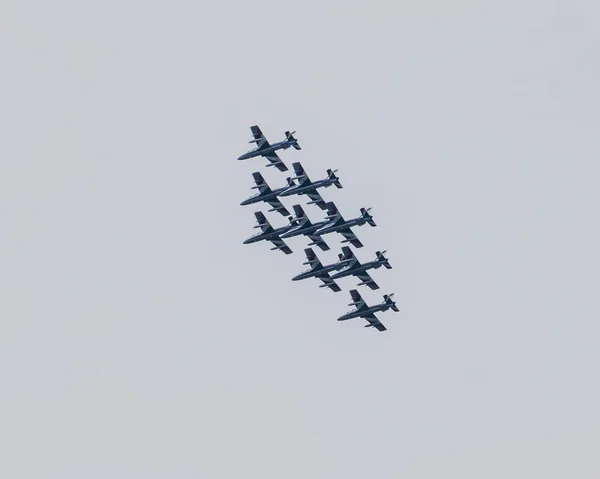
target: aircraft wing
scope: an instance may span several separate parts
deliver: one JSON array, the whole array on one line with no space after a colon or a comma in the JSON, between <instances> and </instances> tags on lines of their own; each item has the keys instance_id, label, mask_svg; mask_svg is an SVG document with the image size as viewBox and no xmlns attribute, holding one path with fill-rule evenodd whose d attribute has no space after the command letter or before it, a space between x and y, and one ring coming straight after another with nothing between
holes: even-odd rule
<instances>
[{"instance_id":1,"label":"aircraft wing","mask_svg":"<svg viewBox=\"0 0 600 479\"><path fill-rule=\"evenodd\" d=\"M366 272L362 272L355 275L356 276L361 280L361 284L360 282L359 285L366 285L370 287L373 290L379 289L379 287L369 274L365 271Z\"/></svg>"},{"instance_id":2,"label":"aircraft wing","mask_svg":"<svg viewBox=\"0 0 600 479\"><path fill-rule=\"evenodd\" d=\"M362 317L367 320L369 323L366 327L373 327L378 330L381 331L386 331L387 329L378 319L375 315L372 313Z\"/></svg>"},{"instance_id":3,"label":"aircraft wing","mask_svg":"<svg viewBox=\"0 0 600 479\"><path fill-rule=\"evenodd\" d=\"M295 214L297 218L305 218L306 216L306 215L301 205L297 204L292 206Z\"/></svg>"},{"instance_id":4,"label":"aircraft wing","mask_svg":"<svg viewBox=\"0 0 600 479\"><path fill-rule=\"evenodd\" d=\"M317 257L312 248L307 248L304 250L307 260L306 264L310 265L311 269L311 270L320 269L324 266L322 264L320 261Z\"/></svg>"},{"instance_id":5,"label":"aircraft wing","mask_svg":"<svg viewBox=\"0 0 600 479\"><path fill-rule=\"evenodd\" d=\"M274 231L273 227L271 225L263 213L259 211L260 212L255 212L254 214L258 223L259 224L255 227L260 227L262 232L265 233L270 233Z\"/></svg>"},{"instance_id":6,"label":"aircraft wing","mask_svg":"<svg viewBox=\"0 0 600 479\"><path fill-rule=\"evenodd\" d=\"M250 127L255 142L258 150L267 148L271 146L258 126L255 125Z\"/></svg>"},{"instance_id":7,"label":"aircraft wing","mask_svg":"<svg viewBox=\"0 0 600 479\"><path fill-rule=\"evenodd\" d=\"M266 202L270 205L273 209L269 211L275 211L286 217L288 217L290 214L286 207L277 199L273 199L275 200L270 200Z\"/></svg>"},{"instance_id":8,"label":"aircraft wing","mask_svg":"<svg viewBox=\"0 0 600 479\"><path fill-rule=\"evenodd\" d=\"M307 195L310 200L307 204L314 204L318 206L322 209L326 209L326 203L318 191L316 189L312 191L307 193Z\"/></svg>"},{"instance_id":9,"label":"aircraft wing","mask_svg":"<svg viewBox=\"0 0 600 479\"><path fill-rule=\"evenodd\" d=\"M321 236L315 235L307 235L307 236L311 241L311 245L315 245L319 247L320 249L324 251L328 251L330 248Z\"/></svg>"},{"instance_id":10,"label":"aircraft wing","mask_svg":"<svg viewBox=\"0 0 600 479\"><path fill-rule=\"evenodd\" d=\"M292 253L292 251L282 239L278 237L277 237L269 239L269 240L274 246L271 250L279 250L283 251L286 255L288 255Z\"/></svg>"},{"instance_id":11,"label":"aircraft wing","mask_svg":"<svg viewBox=\"0 0 600 479\"><path fill-rule=\"evenodd\" d=\"M326 226L330 226L345 223L345 221L341 214L333 202L329 202L324 205L327 212L327 219L329 220L329 224Z\"/></svg>"},{"instance_id":12,"label":"aircraft wing","mask_svg":"<svg viewBox=\"0 0 600 479\"><path fill-rule=\"evenodd\" d=\"M262 156L266 158L270 163L270 164L266 166L274 166L280 171L287 171L288 167L286 166L275 152L271 152L263 155Z\"/></svg>"},{"instance_id":13,"label":"aircraft wing","mask_svg":"<svg viewBox=\"0 0 600 479\"><path fill-rule=\"evenodd\" d=\"M342 290L341 289L334 280L331 279L328 273L326 273L322 276L319 276L319 278L324 284L319 287L327 287L333 291L335 292L339 292Z\"/></svg>"},{"instance_id":14,"label":"aircraft wing","mask_svg":"<svg viewBox=\"0 0 600 479\"><path fill-rule=\"evenodd\" d=\"M294 168L295 177L298 181L298 185L301 186L307 186L311 184L311 180L310 179L306 173L300 162L296 162L292 164L293 170Z\"/></svg>"},{"instance_id":15,"label":"aircraft wing","mask_svg":"<svg viewBox=\"0 0 600 479\"><path fill-rule=\"evenodd\" d=\"M344 259L353 261L349 262L349 266L354 266L357 262L359 267L360 264L357 259L350 247L346 246L345 246L343 248L342 246L342 251Z\"/></svg>"},{"instance_id":16,"label":"aircraft wing","mask_svg":"<svg viewBox=\"0 0 600 479\"><path fill-rule=\"evenodd\" d=\"M254 189L258 189L259 193L263 194L264 193L270 193L271 189L263 177L260 172L255 172L253 174L252 173L255 184L256 185L252 188Z\"/></svg>"},{"instance_id":17,"label":"aircraft wing","mask_svg":"<svg viewBox=\"0 0 600 479\"><path fill-rule=\"evenodd\" d=\"M368 309L367 305L360 294L356 289L350 290L352 301L351 305L354 305L358 311L359 310Z\"/></svg>"},{"instance_id":18,"label":"aircraft wing","mask_svg":"<svg viewBox=\"0 0 600 479\"><path fill-rule=\"evenodd\" d=\"M346 229L339 232L344 236L345 240L342 241L344 242L348 242L354 246L354 247L359 248L363 247L363 245L353 232L352 233L351 229Z\"/></svg>"}]
</instances>

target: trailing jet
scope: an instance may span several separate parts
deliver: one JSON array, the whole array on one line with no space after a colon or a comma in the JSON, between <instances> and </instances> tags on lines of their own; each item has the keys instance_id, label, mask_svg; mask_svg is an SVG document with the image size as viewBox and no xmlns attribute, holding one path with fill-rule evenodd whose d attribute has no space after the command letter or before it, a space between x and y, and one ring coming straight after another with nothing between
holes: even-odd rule
<instances>
[{"instance_id":1,"label":"trailing jet","mask_svg":"<svg viewBox=\"0 0 600 479\"><path fill-rule=\"evenodd\" d=\"M379 287L367 272L370 269L377 269L383 266L388 269L393 269L386 257L384 255L386 251L381 252L379 251L376 252L376 260L362 264L347 245L342 248L344 258L350 261L344 269L331 276L333 280L351 275L353 275L362 281L356 286L367 285L373 290L379 289Z\"/></svg>"},{"instance_id":2,"label":"trailing jet","mask_svg":"<svg viewBox=\"0 0 600 479\"><path fill-rule=\"evenodd\" d=\"M301 149L297 139L293 137L294 132L285 131L286 139L280 142L274 143L272 146L267 140L258 126L250 126L254 138L249 143L256 143L256 148L240 156L237 160L245 160L251 158L260 156L264 157L271 162L268 166L275 166L281 171L287 171L288 168L282 161L276 153L277 150L293 147L297 150Z\"/></svg>"},{"instance_id":3,"label":"trailing jet","mask_svg":"<svg viewBox=\"0 0 600 479\"><path fill-rule=\"evenodd\" d=\"M315 245L319 247L324 251L331 249L327 244L319 235L315 235L314 232L318 229L327 224L327 220L316 223L313 224L306 215L303 209L300 205L294 205L293 207L295 214L294 220L296 225L281 235L281 238L287 238L302 235L307 236L311 241L308 245L310 246Z\"/></svg>"},{"instance_id":4,"label":"trailing jet","mask_svg":"<svg viewBox=\"0 0 600 479\"><path fill-rule=\"evenodd\" d=\"M336 263L324 266L311 248L306 248L304 251L308 261L302 264L306 265L310 265L311 268L307 271L300 274L292 278L292 281L296 281L308 278L312 278L315 277L320 279L324 284L318 287L328 287L335 292L341 291L338 285L332 280L330 278L329 272L342 268L346 262L341 254L338 255L339 261Z\"/></svg>"},{"instance_id":5,"label":"trailing jet","mask_svg":"<svg viewBox=\"0 0 600 479\"><path fill-rule=\"evenodd\" d=\"M334 174L338 171L329 169L327 171L327 178L318 181L312 182L299 162L297 162L292 164L296 176L292 179L298 180L298 185L287 189L279 195L282 197L294 195L302 195L306 194L312 200L306 204L315 204L322 209L326 209L326 203L316 189L324 187L327 188L333 184L338 188L343 188L338 177Z\"/></svg>"},{"instance_id":6,"label":"trailing jet","mask_svg":"<svg viewBox=\"0 0 600 479\"><path fill-rule=\"evenodd\" d=\"M383 312L391 309L396 312L400 311L392 300L393 294L383 296L384 301L378 305L370 306L367 305L357 290L351 290L350 292L353 302L348 305L353 306L357 308L339 317L337 321L342 321L360 317L366 319L370 323L364 326L367 327L373 327L381 331L386 331L386 327L378 320L374 313L379 312Z\"/></svg>"},{"instance_id":7,"label":"trailing jet","mask_svg":"<svg viewBox=\"0 0 600 479\"><path fill-rule=\"evenodd\" d=\"M241 202L240 205L247 205L262 202L266 202L273 207L267 211L271 212L276 211L287 217L291 214L290 213L277 197L280 194L288 188L296 186L294 182L291 178L287 178L287 185L278 189L272 190L259 172L254 172L253 177L255 182L255 186L252 186L251 189L258 189L259 193Z\"/></svg>"},{"instance_id":8,"label":"trailing jet","mask_svg":"<svg viewBox=\"0 0 600 479\"><path fill-rule=\"evenodd\" d=\"M254 214L259 224L253 227L256 228L261 228L262 232L249 238L242 243L247 244L265 240L269 241L275 245L271 250L280 250L287 254L291 254L292 251L281 238L280 235L289 229L293 226L293 218L290 216L290 223L286 226L275 229L271 225L265 216L262 212L255 212Z\"/></svg>"},{"instance_id":9,"label":"trailing jet","mask_svg":"<svg viewBox=\"0 0 600 479\"><path fill-rule=\"evenodd\" d=\"M370 209L360 208L361 216L347 221L344 219L333 202L326 203L328 216L325 218L328 220L327 224L315 232L316 235L322 235L334 232L338 232L344 236L345 240L342 240L342 243L350 243L357 248L363 247L363 245L358 239L355 234L351 231L351 227L356 226L361 226L366 223L372 226L376 226L372 216L368 213Z\"/></svg>"}]
</instances>

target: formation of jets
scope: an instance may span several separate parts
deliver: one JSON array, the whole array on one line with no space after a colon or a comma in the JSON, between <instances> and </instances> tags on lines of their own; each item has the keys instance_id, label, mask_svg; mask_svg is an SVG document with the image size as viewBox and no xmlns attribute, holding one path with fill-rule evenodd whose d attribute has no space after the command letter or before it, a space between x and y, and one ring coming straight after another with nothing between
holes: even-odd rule
<instances>
[{"instance_id":1,"label":"formation of jets","mask_svg":"<svg viewBox=\"0 0 600 479\"><path fill-rule=\"evenodd\" d=\"M259 190L255 195L241 202L242 206L261 203L267 203L271 208L267 211L279 213L288 220L288 224L276 228L272 226L262 211L254 212L257 223L253 228L259 228L260 232L244 241L244 244L267 241L272 244L271 250L279 250L288 255L294 253L284 240L291 237L304 236L310 241L304 251L307 260L302 264L310 266L308 270L293 277L292 282L317 277L322 283L319 288L328 288L335 292L341 292L341 287L335 281L341 278L353 276L361 281L356 286L366 286L372 290L376 290L380 287L369 274L369 270L379 269L382 265L385 269L393 268L385 256L386 251L376 251L374 261L361 263L349 246L343 246L336 262L324 265L310 246L318 246L323 252L331 249L322 236L337 232L344 238L340 243L348 243L356 248L362 248L363 244L352 229L367 224L373 227L377 225L369 212L371 208L360 208L360 216L346 220L332 201L325 202L318 189L327 188L333 185L339 189L343 188L336 174L337 170L327 169L325 178L312 182L301 163L297 162L291 164L295 175L287 177L283 186L272 189L259 172L253 172L254 185L250 188ZM258 157L265 157L269 162L266 167L273 166L282 172L289 171L287 167L276 152L292 147L297 150L302 150L294 136L295 132L286 131L284 140L273 144L269 143L258 126L250 126L253 138L249 143L256 143L256 148L240 156L237 160L245 160ZM380 331L386 331L385 327L374 314L388 310L399 311L392 298L394 293L383 296L383 302L369 307L355 288L349 292L353 301L348 306L355 306L353 310L339 317L338 322L356 318L364 318L367 322L366 327L372 327ZM293 216L280 198L302 197L304 194L309 200L306 205L315 205L327 215L320 221L311 221L300 204L293 204Z\"/></svg>"}]
</instances>

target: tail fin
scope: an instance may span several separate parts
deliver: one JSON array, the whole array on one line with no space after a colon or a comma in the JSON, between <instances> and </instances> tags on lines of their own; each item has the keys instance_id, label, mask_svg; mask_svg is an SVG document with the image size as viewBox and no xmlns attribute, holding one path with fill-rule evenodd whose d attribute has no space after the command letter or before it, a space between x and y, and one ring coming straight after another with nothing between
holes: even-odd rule
<instances>
[{"instance_id":1,"label":"tail fin","mask_svg":"<svg viewBox=\"0 0 600 479\"><path fill-rule=\"evenodd\" d=\"M298 141L293 135L295 132L286 131L285 134L287 141L297 150L301 150L301 148L299 144L298 145Z\"/></svg>"},{"instance_id":2,"label":"tail fin","mask_svg":"<svg viewBox=\"0 0 600 479\"><path fill-rule=\"evenodd\" d=\"M377 251L376 254L377 260L380 261L383 266L388 269L392 269L392 267L389 262L387 258L384 256L385 252L386 251L380 252L382 251Z\"/></svg>"},{"instance_id":3,"label":"tail fin","mask_svg":"<svg viewBox=\"0 0 600 479\"><path fill-rule=\"evenodd\" d=\"M338 171L329 169L327 171L328 177L337 188L343 188L340 182L338 177L334 174Z\"/></svg>"},{"instance_id":4,"label":"tail fin","mask_svg":"<svg viewBox=\"0 0 600 479\"><path fill-rule=\"evenodd\" d=\"M396 312L399 312L399 308L395 305L397 304L390 298L393 296L393 293L389 295L386 294L383 296L384 300L384 302L390 306L390 310L391 309Z\"/></svg>"},{"instance_id":5,"label":"tail fin","mask_svg":"<svg viewBox=\"0 0 600 479\"><path fill-rule=\"evenodd\" d=\"M287 177L286 179L288 187L292 187L297 185L295 183L294 181L291 177Z\"/></svg>"},{"instance_id":6,"label":"tail fin","mask_svg":"<svg viewBox=\"0 0 600 479\"><path fill-rule=\"evenodd\" d=\"M369 225L375 228L376 224L373 219L372 215L369 214L369 210L372 208L364 209L366 208L361 208L360 210L362 218L364 218Z\"/></svg>"}]
</instances>

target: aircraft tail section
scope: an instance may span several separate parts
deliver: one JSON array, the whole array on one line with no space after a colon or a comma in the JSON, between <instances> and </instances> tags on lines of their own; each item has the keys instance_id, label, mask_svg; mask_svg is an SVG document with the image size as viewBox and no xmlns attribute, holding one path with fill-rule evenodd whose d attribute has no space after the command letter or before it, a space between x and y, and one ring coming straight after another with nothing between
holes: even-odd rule
<instances>
[{"instance_id":1,"label":"aircraft tail section","mask_svg":"<svg viewBox=\"0 0 600 479\"><path fill-rule=\"evenodd\" d=\"M385 303L388 304L393 311L398 312L399 310L399 308L397 307L395 302L391 299L393 295L393 293L389 295L386 294L383 296L384 300Z\"/></svg>"},{"instance_id":2,"label":"aircraft tail section","mask_svg":"<svg viewBox=\"0 0 600 479\"><path fill-rule=\"evenodd\" d=\"M362 218L364 218L369 225L373 227L377 226L376 225L371 214L369 214L370 208L364 209L366 208L361 208L360 210Z\"/></svg>"},{"instance_id":3,"label":"aircraft tail section","mask_svg":"<svg viewBox=\"0 0 600 479\"><path fill-rule=\"evenodd\" d=\"M377 260L380 261L383 266L388 269L392 269L392 267L390 264L388 259L384 256L385 252L386 251L380 252L382 251L377 251L376 254Z\"/></svg>"},{"instance_id":4,"label":"aircraft tail section","mask_svg":"<svg viewBox=\"0 0 600 479\"><path fill-rule=\"evenodd\" d=\"M287 141L297 150L301 150L301 148L298 142L298 141L293 135L295 132L286 131L285 134Z\"/></svg>"},{"instance_id":5,"label":"aircraft tail section","mask_svg":"<svg viewBox=\"0 0 600 479\"><path fill-rule=\"evenodd\" d=\"M329 169L327 171L328 177L337 188L343 188L340 182L338 177L336 175L337 170L333 170Z\"/></svg>"}]
</instances>

